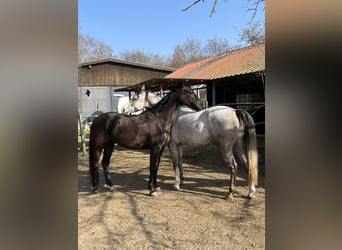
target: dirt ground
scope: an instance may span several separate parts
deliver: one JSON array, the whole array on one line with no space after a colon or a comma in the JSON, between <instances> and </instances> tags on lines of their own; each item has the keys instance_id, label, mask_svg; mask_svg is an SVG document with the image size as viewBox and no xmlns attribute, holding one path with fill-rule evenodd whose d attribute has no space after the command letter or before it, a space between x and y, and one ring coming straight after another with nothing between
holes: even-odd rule
<instances>
[{"instance_id":1,"label":"dirt ground","mask_svg":"<svg viewBox=\"0 0 342 250\"><path fill-rule=\"evenodd\" d=\"M177 191L173 188L174 176L172 164L167 147L161 159L158 175L159 184L162 190L157 197L151 197L147 188L149 157L149 153L145 151L134 151L119 149L114 152L112 156L110 169L115 188L114 192L103 188L97 193L91 193L90 182L88 171L88 156L79 155L78 172L78 235L79 249L246 249L265 249L265 192L263 171L260 172L256 199L250 200L244 197L248 191L246 177L247 172L243 169L238 169L237 193L233 201L224 199L228 189L229 179L229 172L218 150L213 145L198 149L185 149L183 162L185 182L181 191ZM104 177L101 168L100 177L100 185L104 185ZM262 159L259 168L264 168Z\"/></svg>"}]
</instances>

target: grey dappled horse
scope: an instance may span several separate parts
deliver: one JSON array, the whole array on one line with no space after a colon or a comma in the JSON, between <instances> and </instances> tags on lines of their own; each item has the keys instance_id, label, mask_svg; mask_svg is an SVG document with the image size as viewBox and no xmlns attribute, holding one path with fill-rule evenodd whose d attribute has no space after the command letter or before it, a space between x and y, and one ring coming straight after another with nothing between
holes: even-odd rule
<instances>
[{"instance_id":1,"label":"grey dappled horse","mask_svg":"<svg viewBox=\"0 0 342 250\"><path fill-rule=\"evenodd\" d=\"M179 191L180 185L184 179L182 165L182 145L198 146L202 145L215 144L220 148L223 158L230 169L231 173L229 190L227 197L232 198L236 188L237 165L245 166L249 170L248 185L249 187L248 198L254 198L258 179L258 160L256 138L255 125L253 119L250 114L246 111L223 106L215 106L198 112L188 109L181 108L173 125L171 133L171 139L169 143L169 148L172 156L175 173L175 183L174 187ZM141 102L142 97L138 100Z\"/></svg>"},{"instance_id":2,"label":"grey dappled horse","mask_svg":"<svg viewBox=\"0 0 342 250\"><path fill-rule=\"evenodd\" d=\"M258 161L256 137L255 126L253 119L247 111L235 109L224 106L215 106L198 112L183 109L179 111L177 118L172 128L169 146L172 156L176 182L174 186L178 190L180 185L183 180L182 157L182 146L187 145L198 146L202 145L215 144L220 148L223 158L230 169L231 173L229 190L227 197L232 198L236 188L236 182L237 168L238 164L246 167L249 171L248 183L249 189L248 198L254 198L258 179Z\"/></svg>"}]
</instances>

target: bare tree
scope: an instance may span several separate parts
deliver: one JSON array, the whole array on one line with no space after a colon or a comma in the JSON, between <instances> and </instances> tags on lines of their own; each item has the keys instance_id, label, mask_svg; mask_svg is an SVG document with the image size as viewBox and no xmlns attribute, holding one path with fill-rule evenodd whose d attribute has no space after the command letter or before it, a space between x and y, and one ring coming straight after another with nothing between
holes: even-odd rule
<instances>
[{"instance_id":1,"label":"bare tree","mask_svg":"<svg viewBox=\"0 0 342 250\"><path fill-rule=\"evenodd\" d=\"M94 60L99 60L108 58L112 58L112 55L113 51L111 47L103 42L96 39L88 35L84 35L80 33L79 32L78 39L78 57L79 63L81 63Z\"/></svg>"},{"instance_id":2,"label":"bare tree","mask_svg":"<svg viewBox=\"0 0 342 250\"><path fill-rule=\"evenodd\" d=\"M176 68L178 68L186 64L193 62L198 61L204 58L205 56L202 51L202 45L200 41L196 39L187 39L185 43L181 44L178 44L175 48L173 54L171 58L171 61L169 66Z\"/></svg>"},{"instance_id":3,"label":"bare tree","mask_svg":"<svg viewBox=\"0 0 342 250\"><path fill-rule=\"evenodd\" d=\"M119 58L124 59L122 60L132 61L130 62L144 63L146 64L149 60L148 56L142 51L137 49L132 51L126 50L122 52L119 53Z\"/></svg>"},{"instance_id":4,"label":"bare tree","mask_svg":"<svg viewBox=\"0 0 342 250\"><path fill-rule=\"evenodd\" d=\"M223 38L214 37L213 39L209 39L203 49L203 54L208 57L209 56L219 56L225 54L226 54L232 50L229 45L227 39Z\"/></svg>"},{"instance_id":5,"label":"bare tree","mask_svg":"<svg viewBox=\"0 0 342 250\"><path fill-rule=\"evenodd\" d=\"M127 50L119 53L119 57L124 60L130 61L132 62L141 63L153 65L165 66L167 64L165 59L159 55L154 53L146 53L141 50L137 49L138 50L129 51Z\"/></svg>"},{"instance_id":6,"label":"bare tree","mask_svg":"<svg viewBox=\"0 0 342 250\"><path fill-rule=\"evenodd\" d=\"M248 21L247 27L244 29L242 31L239 35L240 37L240 42L242 42L246 44L247 45L254 45L260 43L265 42L265 33L263 28L260 23L261 22L254 22L250 21L249 23Z\"/></svg>"},{"instance_id":7,"label":"bare tree","mask_svg":"<svg viewBox=\"0 0 342 250\"><path fill-rule=\"evenodd\" d=\"M204 46L199 40L195 39L188 39L182 44L178 44L175 48L173 54L169 60L170 61L169 65L170 67L179 68L189 63L195 62L211 56L219 56L228 53L234 49L234 47L229 46L228 39L215 37L212 39L208 39Z\"/></svg>"},{"instance_id":8,"label":"bare tree","mask_svg":"<svg viewBox=\"0 0 342 250\"><path fill-rule=\"evenodd\" d=\"M167 58L165 57L163 57L157 54L151 53L150 55L151 59L150 60L152 61L150 61L152 65L166 66L168 65L167 60Z\"/></svg>"}]
</instances>

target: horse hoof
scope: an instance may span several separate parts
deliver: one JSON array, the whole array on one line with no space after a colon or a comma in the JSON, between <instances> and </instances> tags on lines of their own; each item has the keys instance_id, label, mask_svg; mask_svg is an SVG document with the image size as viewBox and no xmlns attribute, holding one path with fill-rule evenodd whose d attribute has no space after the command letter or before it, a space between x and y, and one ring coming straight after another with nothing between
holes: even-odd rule
<instances>
[{"instance_id":1,"label":"horse hoof","mask_svg":"<svg viewBox=\"0 0 342 250\"><path fill-rule=\"evenodd\" d=\"M230 193L226 195L226 199L233 200L234 198L232 193Z\"/></svg>"},{"instance_id":2,"label":"horse hoof","mask_svg":"<svg viewBox=\"0 0 342 250\"><path fill-rule=\"evenodd\" d=\"M255 194L248 194L247 197L249 199L255 199L256 198Z\"/></svg>"},{"instance_id":3,"label":"horse hoof","mask_svg":"<svg viewBox=\"0 0 342 250\"><path fill-rule=\"evenodd\" d=\"M155 190L155 192L157 192L161 191L161 188L160 187L156 187Z\"/></svg>"},{"instance_id":4,"label":"horse hoof","mask_svg":"<svg viewBox=\"0 0 342 250\"><path fill-rule=\"evenodd\" d=\"M114 189L114 185L112 186L107 185L109 184L104 184L103 187L109 189L111 191L115 190Z\"/></svg>"},{"instance_id":5,"label":"horse hoof","mask_svg":"<svg viewBox=\"0 0 342 250\"><path fill-rule=\"evenodd\" d=\"M92 191L93 193L97 193L99 189L98 187L93 187Z\"/></svg>"},{"instance_id":6,"label":"horse hoof","mask_svg":"<svg viewBox=\"0 0 342 250\"><path fill-rule=\"evenodd\" d=\"M155 191L151 191L150 194L150 196L155 197L159 196L157 195L159 194Z\"/></svg>"},{"instance_id":7,"label":"horse hoof","mask_svg":"<svg viewBox=\"0 0 342 250\"><path fill-rule=\"evenodd\" d=\"M178 184L174 184L174 188L178 191L180 190L180 186Z\"/></svg>"}]
</instances>

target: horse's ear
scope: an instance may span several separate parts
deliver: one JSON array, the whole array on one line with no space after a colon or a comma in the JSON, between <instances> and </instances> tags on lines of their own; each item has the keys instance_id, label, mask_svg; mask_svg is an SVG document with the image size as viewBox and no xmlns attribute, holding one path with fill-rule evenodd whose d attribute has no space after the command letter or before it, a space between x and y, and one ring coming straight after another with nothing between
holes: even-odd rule
<instances>
[{"instance_id":1,"label":"horse's ear","mask_svg":"<svg viewBox=\"0 0 342 250\"><path fill-rule=\"evenodd\" d=\"M174 90L178 89L179 88L184 88L185 86L184 82L180 82L180 83L175 86L174 85Z\"/></svg>"},{"instance_id":2,"label":"horse's ear","mask_svg":"<svg viewBox=\"0 0 342 250\"><path fill-rule=\"evenodd\" d=\"M191 88L191 85L189 83L183 82L182 81L181 86L182 88L187 87Z\"/></svg>"},{"instance_id":3,"label":"horse's ear","mask_svg":"<svg viewBox=\"0 0 342 250\"><path fill-rule=\"evenodd\" d=\"M178 84L176 85L170 86L170 88L169 88L171 92L173 92L178 88L179 88L180 85Z\"/></svg>"},{"instance_id":4,"label":"horse's ear","mask_svg":"<svg viewBox=\"0 0 342 250\"><path fill-rule=\"evenodd\" d=\"M182 88L189 88L191 91L191 85L187 83L182 82L181 85Z\"/></svg>"}]
</instances>

